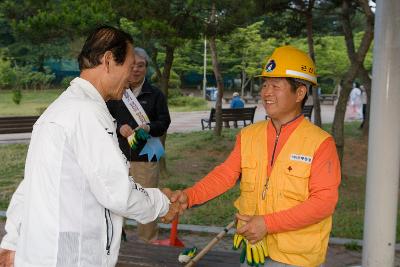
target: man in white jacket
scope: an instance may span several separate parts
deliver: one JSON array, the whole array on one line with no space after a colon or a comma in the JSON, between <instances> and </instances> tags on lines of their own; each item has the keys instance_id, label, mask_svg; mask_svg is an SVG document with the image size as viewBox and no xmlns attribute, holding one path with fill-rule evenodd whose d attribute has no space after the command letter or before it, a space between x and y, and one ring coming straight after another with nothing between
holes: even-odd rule
<instances>
[{"instance_id":1,"label":"man in white jacket","mask_svg":"<svg viewBox=\"0 0 400 267\"><path fill-rule=\"evenodd\" d=\"M119 148L115 127L115 121L108 111L105 102L110 99L121 99L123 91L127 87L130 71L134 64L134 57L131 37L125 33L112 27L105 26L95 30L87 39L78 58L81 74L71 82L70 86L58 99L54 101L34 125L25 167L25 177L13 196L7 212L6 234L1 243L0 256L0 266L9 266L24 267L86 267L115 266L118 256L121 235L122 217L132 218L141 223L147 223L163 216L165 220L172 220L178 211L176 206L170 205L168 197L156 188L143 188L128 176L128 163Z\"/></svg>"}]
</instances>

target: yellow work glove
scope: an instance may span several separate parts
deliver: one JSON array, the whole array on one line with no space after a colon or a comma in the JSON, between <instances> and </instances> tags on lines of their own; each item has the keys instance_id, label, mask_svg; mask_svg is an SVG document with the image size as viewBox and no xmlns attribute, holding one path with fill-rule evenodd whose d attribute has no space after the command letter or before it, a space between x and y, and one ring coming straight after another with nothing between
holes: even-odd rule
<instances>
[{"instance_id":1,"label":"yellow work glove","mask_svg":"<svg viewBox=\"0 0 400 267\"><path fill-rule=\"evenodd\" d=\"M264 265L265 261L265 259L268 255L266 243L264 239L260 241L255 244L252 244L241 235L237 234L234 235L233 245L233 249L235 250L239 249L242 244L243 244L243 246L240 258L240 262L242 263L246 260L248 265L251 266L257 266Z\"/></svg>"},{"instance_id":2,"label":"yellow work glove","mask_svg":"<svg viewBox=\"0 0 400 267\"><path fill-rule=\"evenodd\" d=\"M127 138L129 146L134 150L140 145L138 144L142 144L146 142L146 140L150 138L150 135L143 129L138 127L136 131L136 128L135 130L132 135L131 135Z\"/></svg>"}]
</instances>

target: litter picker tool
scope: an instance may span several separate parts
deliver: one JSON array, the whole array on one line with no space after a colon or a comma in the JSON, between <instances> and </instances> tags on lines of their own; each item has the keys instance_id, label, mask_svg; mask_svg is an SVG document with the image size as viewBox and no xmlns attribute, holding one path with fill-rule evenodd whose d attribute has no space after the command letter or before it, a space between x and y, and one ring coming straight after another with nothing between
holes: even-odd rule
<instances>
[{"instance_id":1,"label":"litter picker tool","mask_svg":"<svg viewBox=\"0 0 400 267\"><path fill-rule=\"evenodd\" d=\"M214 245L218 243L227 232L235 225L236 221L237 220L234 220L225 227L223 231L222 231L207 244L198 254L191 259L189 261L185 266L186 267L190 267L195 266L195 265L205 254L211 250Z\"/></svg>"}]
</instances>

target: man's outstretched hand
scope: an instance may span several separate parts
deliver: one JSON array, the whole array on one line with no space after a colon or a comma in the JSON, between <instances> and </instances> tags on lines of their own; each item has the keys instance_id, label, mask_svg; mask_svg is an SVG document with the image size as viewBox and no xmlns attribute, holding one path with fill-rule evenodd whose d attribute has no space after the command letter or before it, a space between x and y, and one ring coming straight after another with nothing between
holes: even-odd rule
<instances>
[{"instance_id":1,"label":"man's outstretched hand","mask_svg":"<svg viewBox=\"0 0 400 267\"><path fill-rule=\"evenodd\" d=\"M170 201L173 202L178 202L180 205L180 209L183 211L187 209L188 207L188 197L185 192L180 190L175 190L177 191L174 191L170 198Z\"/></svg>"},{"instance_id":2,"label":"man's outstretched hand","mask_svg":"<svg viewBox=\"0 0 400 267\"><path fill-rule=\"evenodd\" d=\"M0 267L13 267L14 265L14 263L15 251L4 249L0 248Z\"/></svg>"},{"instance_id":3,"label":"man's outstretched hand","mask_svg":"<svg viewBox=\"0 0 400 267\"><path fill-rule=\"evenodd\" d=\"M164 223L169 223L179 216L180 211L179 208L179 203L172 203L169 205L169 209L167 214L161 218L161 221Z\"/></svg>"}]
</instances>

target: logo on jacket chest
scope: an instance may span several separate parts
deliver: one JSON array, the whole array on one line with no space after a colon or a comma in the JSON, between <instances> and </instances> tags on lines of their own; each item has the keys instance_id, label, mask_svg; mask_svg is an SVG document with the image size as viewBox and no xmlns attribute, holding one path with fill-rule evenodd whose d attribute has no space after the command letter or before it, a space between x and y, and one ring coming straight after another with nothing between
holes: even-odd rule
<instances>
[{"instance_id":1,"label":"logo on jacket chest","mask_svg":"<svg viewBox=\"0 0 400 267\"><path fill-rule=\"evenodd\" d=\"M110 129L106 127L105 129L108 134L112 136L114 135L114 132Z\"/></svg>"},{"instance_id":2,"label":"logo on jacket chest","mask_svg":"<svg viewBox=\"0 0 400 267\"><path fill-rule=\"evenodd\" d=\"M309 164L311 164L312 160L312 157L304 155L298 154L291 154L290 156L290 160L303 162Z\"/></svg>"}]
</instances>

